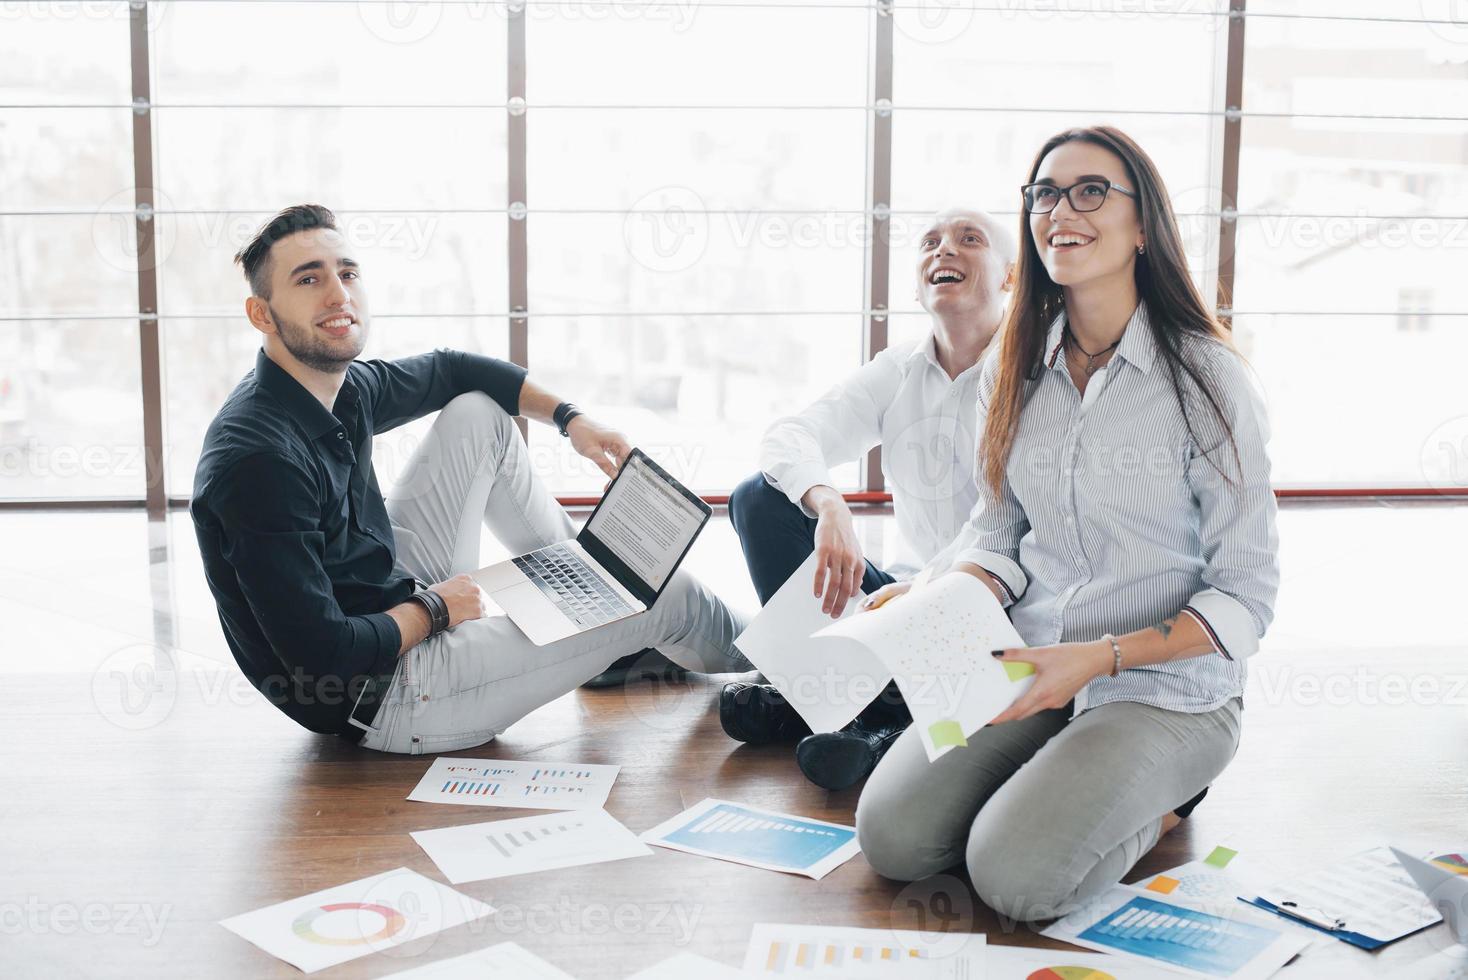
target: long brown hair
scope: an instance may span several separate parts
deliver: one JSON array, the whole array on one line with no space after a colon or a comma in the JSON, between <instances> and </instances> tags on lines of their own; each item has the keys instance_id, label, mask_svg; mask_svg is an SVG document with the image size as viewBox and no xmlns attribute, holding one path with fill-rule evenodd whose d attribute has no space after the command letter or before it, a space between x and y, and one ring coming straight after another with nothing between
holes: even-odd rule
<instances>
[{"instance_id":1,"label":"long brown hair","mask_svg":"<svg viewBox=\"0 0 1468 980\"><path fill-rule=\"evenodd\" d=\"M1136 259L1135 278L1140 302L1145 305L1156 346L1166 367L1191 437L1199 442L1188 404L1195 401L1185 387L1185 378L1203 398L1237 458L1237 449L1217 386L1183 349L1189 338L1208 338L1232 347L1227 331L1208 309L1190 276L1174 214L1160 174L1149 156L1127 135L1110 125L1066 130L1048 139L1035 156L1026 183L1034 181L1044 158L1059 145L1080 140L1108 149L1123 162L1135 193L1147 250ZM1021 247L1015 273L1014 289L1000 338L997 380L980 446L980 459L984 482L999 497L1027 393L1027 383L1040 377L1049 327L1064 308L1062 288L1052 280L1041 260L1028 224L1029 214L1021 210L1020 222ZM1204 446L1214 467L1226 476L1211 455L1212 447Z\"/></svg>"}]
</instances>

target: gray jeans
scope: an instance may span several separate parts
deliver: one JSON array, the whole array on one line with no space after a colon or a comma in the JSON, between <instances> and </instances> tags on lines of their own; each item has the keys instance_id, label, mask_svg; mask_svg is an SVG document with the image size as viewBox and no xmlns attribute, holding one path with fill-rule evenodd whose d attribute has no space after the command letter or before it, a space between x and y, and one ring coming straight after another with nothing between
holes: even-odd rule
<instances>
[{"instance_id":1,"label":"gray jeans","mask_svg":"<svg viewBox=\"0 0 1468 980\"><path fill-rule=\"evenodd\" d=\"M649 611L545 646L536 646L503 614L468 622L416 646L400 658L396 676L361 744L369 750L427 755L467 748L489 741L532 710L572 690L619 658L655 646L683 667L700 672L741 671L752 669L731 643L747 623L686 572L679 571ZM512 418L487 396L476 393L457 397L444 408L387 501L400 563L418 580L435 583L479 568L480 530L484 525L515 555L575 536L574 524L533 472L524 442Z\"/></svg>"},{"instance_id":2,"label":"gray jeans","mask_svg":"<svg viewBox=\"0 0 1468 980\"><path fill-rule=\"evenodd\" d=\"M998 912L1020 922L1059 917L1114 884L1159 840L1162 817L1209 785L1232 759L1239 743L1241 703L1237 698L1210 712L1189 714L1132 702L1112 702L1088 710L1071 721L1068 708L1045 711L1022 720L980 729L967 743L930 764L915 729L904 732L871 776L860 798L856 818L860 846L872 867L887 878L916 881L965 861L977 895Z\"/></svg>"}]
</instances>

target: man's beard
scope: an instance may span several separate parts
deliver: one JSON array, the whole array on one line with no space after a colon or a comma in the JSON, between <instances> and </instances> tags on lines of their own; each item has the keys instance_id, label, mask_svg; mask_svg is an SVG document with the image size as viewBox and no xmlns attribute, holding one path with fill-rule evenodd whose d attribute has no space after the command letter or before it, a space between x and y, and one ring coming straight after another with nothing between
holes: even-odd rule
<instances>
[{"instance_id":1,"label":"man's beard","mask_svg":"<svg viewBox=\"0 0 1468 980\"><path fill-rule=\"evenodd\" d=\"M359 320L359 331L355 343L340 347L334 347L325 339L316 335L314 327L299 325L283 318L271 307L267 307L277 330L277 334L286 350L298 361L311 369L327 373L341 373L364 349L367 330L365 323Z\"/></svg>"}]
</instances>

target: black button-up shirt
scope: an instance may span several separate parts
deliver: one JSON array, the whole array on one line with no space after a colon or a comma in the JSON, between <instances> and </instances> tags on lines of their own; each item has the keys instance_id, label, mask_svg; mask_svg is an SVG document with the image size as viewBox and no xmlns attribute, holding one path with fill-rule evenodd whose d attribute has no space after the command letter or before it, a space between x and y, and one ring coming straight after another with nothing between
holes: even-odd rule
<instances>
[{"instance_id":1,"label":"black button-up shirt","mask_svg":"<svg viewBox=\"0 0 1468 980\"><path fill-rule=\"evenodd\" d=\"M331 412L261 350L255 366L230 395L208 429L195 478L191 509L208 583L217 603L224 634L243 672L266 698L308 730L359 737L362 733L347 723L365 684L362 708L370 709L394 672L402 635L387 610L407 600L415 580L397 563L392 529L371 462L372 436L436 411L463 392L482 391L516 415L525 369L496 359L446 349L397 361L352 362Z\"/></svg>"}]
</instances>

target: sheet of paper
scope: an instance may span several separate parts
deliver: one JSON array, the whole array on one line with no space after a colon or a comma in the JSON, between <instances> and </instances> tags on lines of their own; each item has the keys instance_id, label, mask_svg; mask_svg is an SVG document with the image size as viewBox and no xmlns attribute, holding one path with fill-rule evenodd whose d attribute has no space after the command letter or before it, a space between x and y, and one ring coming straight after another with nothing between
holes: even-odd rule
<instances>
[{"instance_id":1,"label":"sheet of paper","mask_svg":"<svg viewBox=\"0 0 1468 980\"><path fill-rule=\"evenodd\" d=\"M627 828L603 810L567 811L416 832L410 834L450 882L454 884L650 855L651 851Z\"/></svg>"},{"instance_id":2,"label":"sheet of paper","mask_svg":"<svg viewBox=\"0 0 1468 980\"><path fill-rule=\"evenodd\" d=\"M1288 901L1313 914L1344 920L1346 930L1384 941L1403 936L1440 921L1441 917L1386 846L1353 855L1259 890L1257 897L1277 906Z\"/></svg>"},{"instance_id":3,"label":"sheet of paper","mask_svg":"<svg viewBox=\"0 0 1468 980\"><path fill-rule=\"evenodd\" d=\"M834 622L821 608L822 600L814 597L813 586L817 559L814 552L786 581L734 643L777 689L815 732L837 731L849 724L889 683L892 675L875 655L860 643L840 637L816 637L812 635ZM860 592L847 603L842 619L854 617L865 594Z\"/></svg>"},{"instance_id":4,"label":"sheet of paper","mask_svg":"<svg viewBox=\"0 0 1468 980\"><path fill-rule=\"evenodd\" d=\"M1468 943L1468 856L1458 852L1432 851L1419 857L1391 847L1393 855L1446 923L1457 943Z\"/></svg>"},{"instance_id":5,"label":"sheet of paper","mask_svg":"<svg viewBox=\"0 0 1468 980\"><path fill-rule=\"evenodd\" d=\"M436 933L493 913L493 908L405 868L400 868L223 920L220 924L265 951L309 973Z\"/></svg>"},{"instance_id":6,"label":"sheet of paper","mask_svg":"<svg viewBox=\"0 0 1468 980\"><path fill-rule=\"evenodd\" d=\"M1468 946L1454 945L1402 967L1386 975L1394 980L1468 980Z\"/></svg>"},{"instance_id":7,"label":"sheet of paper","mask_svg":"<svg viewBox=\"0 0 1468 980\"><path fill-rule=\"evenodd\" d=\"M1061 951L1009 946L988 945L986 953L988 980L1176 980L1185 975L1165 967L1104 954Z\"/></svg>"},{"instance_id":8,"label":"sheet of paper","mask_svg":"<svg viewBox=\"0 0 1468 980\"><path fill-rule=\"evenodd\" d=\"M854 828L709 798L642 834L641 839L650 844L766 869L804 875L818 880L860 851Z\"/></svg>"},{"instance_id":9,"label":"sheet of paper","mask_svg":"<svg viewBox=\"0 0 1468 980\"><path fill-rule=\"evenodd\" d=\"M700 980L747 980L758 975L730 967L725 964L692 953L684 952L630 976L626 980L689 980L693 978Z\"/></svg>"},{"instance_id":10,"label":"sheet of paper","mask_svg":"<svg viewBox=\"0 0 1468 980\"><path fill-rule=\"evenodd\" d=\"M1309 940L1272 922L1273 917L1239 903L1226 915L1200 909L1179 899L1169 898L1129 886L1118 885L1042 931L1042 935L1120 957L1139 958L1195 976L1244 980L1264 980L1310 944Z\"/></svg>"},{"instance_id":11,"label":"sheet of paper","mask_svg":"<svg viewBox=\"0 0 1468 980\"><path fill-rule=\"evenodd\" d=\"M744 971L760 976L817 975L848 980L878 980L886 977L931 980L983 980L985 976L985 936L981 934L928 933L915 931L785 924L756 924L753 928L744 963Z\"/></svg>"},{"instance_id":12,"label":"sheet of paper","mask_svg":"<svg viewBox=\"0 0 1468 980\"><path fill-rule=\"evenodd\" d=\"M561 810L603 808L620 766L577 763L550 763L441 757L436 760L406 799L423 802L498 807Z\"/></svg>"},{"instance_id":13,"label":"sheet of paper","mask_svg":"<svg viewBox=\"0 0 1468 980\"><path fill-rule=\"evenodd\" d=\"M384 980L576 980L571 976L513 942L504 942L481 950L390 975Z\"/></svg>"},{"instance_id":14,"label":"sheet of paper","mask_svg":"<svg viewBox=\"0 0 1468 980\"><path fill-rule=\"evenodd\" d=\"M930 761L959 746L1028 689L1033 681L1033 668L1026 664L998 662L990 651L1026 646L989 589L969 574L946 574L875 610L847 618L821 630L818 637L841 637L856 641L871 651L891 672L908 705Z\"/></svg>"}]
</instances>

